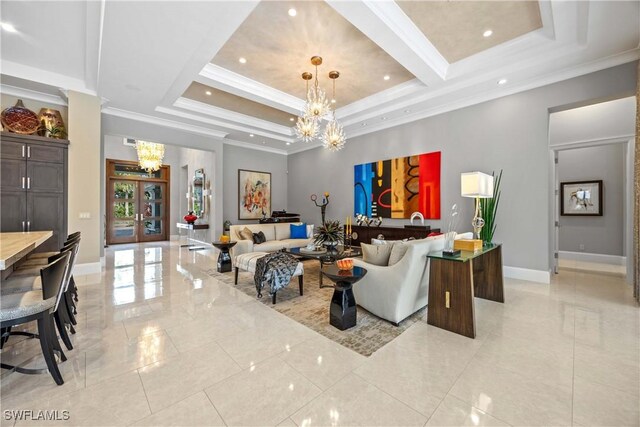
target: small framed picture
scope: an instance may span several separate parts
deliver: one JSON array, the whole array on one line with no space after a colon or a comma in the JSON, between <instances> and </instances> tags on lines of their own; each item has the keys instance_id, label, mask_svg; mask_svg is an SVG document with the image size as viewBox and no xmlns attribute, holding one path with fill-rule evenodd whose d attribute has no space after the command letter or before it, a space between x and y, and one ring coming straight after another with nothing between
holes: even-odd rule
<instances>
[{"instance_id":1,"label":"small framed picture","mask_svg":"<svg viewBox=\"0 0 640 427\"><path fill-rule=\"evenodd\" d=\"M560 184L561 190L561 197L560 204L562 216L603 216L603 180L592 180L590 181L563 182Z\"/></svg>"}]
</instances>

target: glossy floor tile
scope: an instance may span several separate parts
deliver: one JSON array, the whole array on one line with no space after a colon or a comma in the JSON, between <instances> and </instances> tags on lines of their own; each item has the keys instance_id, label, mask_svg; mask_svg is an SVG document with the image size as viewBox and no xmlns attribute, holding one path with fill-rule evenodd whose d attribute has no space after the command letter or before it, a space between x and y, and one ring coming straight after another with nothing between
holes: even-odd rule
<instances>
[{"instance_id":1,"label":"glossy floor tile","mask_svg":"<svg viewBox=\"0 0 640 427\"><path fill-rule=\"evenodd\" d=\"M48 375L5 374L0 381L2 410L68 410L69 419L49 424L94 426L147 425L181 426L262 425L303 426L322 425L378 425L453 426L552 425L557 426L640 425L640 311L622 277L576 270L562 270L548 285L505 278L505 304L476 299L477 338L473 340L427 325L424 318L369 358L346 349L207 274L215 265L217 254L214 250L189 251L172 242L137 245L116 245L106 249L106 266L102 274L78 277L79 296L77 333L71 337L75 348L65 352L69 360L59 365L66 383L58 388ZM11 338L0 354L4 362L36 367L44 366L37 341ZM3 419L2 426L47 424L43 421Z\"/></svg>"}]
</instances>

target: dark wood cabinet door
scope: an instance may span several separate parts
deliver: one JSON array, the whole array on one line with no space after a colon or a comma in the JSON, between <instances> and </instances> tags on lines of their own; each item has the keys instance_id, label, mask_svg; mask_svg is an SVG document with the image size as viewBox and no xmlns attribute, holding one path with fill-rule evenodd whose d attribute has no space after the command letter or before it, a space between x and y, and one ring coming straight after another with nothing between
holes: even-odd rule
<instances>
[{"instance_id":1,"label":"dark wood cabinet door","mask_svg":"<svg viewBox=\"0 0 640 427\"><path fill-rule=\"evenodd\" d=\"M1 187L2 191L24 191L26 188L26 182L27 174L26 170L27 164L25 160L11 159L7 159L3 158L2 160L0 173Z\"/></svg>"},{"instance_id":2,"label":"dark wood cabinet door","mask_svg":"<svg viewBox=\"0 0 640 427\"><path fill-rule=\"evenodd\" d=\"M7 191L3 189L0 193L0 205L2 208L2 213L0 216L0 232L20 232L26 229L26 191Z\"/></svg>"},{"instance_id":3,"label":"dark wood cabinet door","mask_svg":"<svg viewBox=\"0 0 640 427\"><path fill-rule=\"evenodd\" d=\"M64 229L64 194L60 193L47 193L27 192L27 217L29 231L38 231L53 230L53 236L37 249L40 251L54 251L59 249L62 245L66 236L61 235Z\"/></svg>"},{"instance_id":4,"label":"dark wood cabinet door","mask_svg":"<svg viewBox=\"0 0 640 427\"><path fill-rule=\"evenodd\" d=\"M27 163L27 188L29 191L40 192L64 192L64 179L65 173L63 164L33 161L29 160Z\"/></svg>"},{"instance_id":5,"label":"dark wood cabinet door","mask_svg":"<svg viewBox=\"0 0 640 427\"><path fill-rule=\"evenodd\" d=\"M4 159L26 159L26 144L17 142L3 140L2 144L0 147L0 155L4 161Z\"/></svg>"},{"instance_id":6,"label":"dark wood cabinet door","mask_svg":"<svg viewBox=\"0 0 640 427\"><path fill-rule=\"evenodd\" d=\"M57 146L48 146L44 144L29 144L27 147L27 156L28 160L33 161L41 161L53 163L64 163L64 149Z\"/></svg>"}]
</instances>

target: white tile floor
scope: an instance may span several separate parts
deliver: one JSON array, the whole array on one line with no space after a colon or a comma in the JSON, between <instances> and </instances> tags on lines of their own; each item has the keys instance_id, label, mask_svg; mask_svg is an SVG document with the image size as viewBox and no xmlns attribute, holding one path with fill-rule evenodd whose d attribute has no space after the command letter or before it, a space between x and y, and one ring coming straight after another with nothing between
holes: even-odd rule
<instances>
[{"instance_id":1,"label":"white tile floor","mask_svg":"<svg viewBox=\"0 0 640 427\"><path fill-rule=\"evenodd\" d=\"M80 277L79 327L73 339L75 348L60 367L66 383L58 388L48 375L28 376L12 373L1 380L2 409L69 410L69 425L299 425L432 425L640 425L640 311L631 296L631 289L620 277L564 270L548 285L507 279L505 305L476 299L478 335L475 341L419 322L368 359L348 350L205 274L215 263L214 251L189 252L169 243L110 247L106 254L107 269L103 275ZM6 362L25 360L38 353L38 343L28 339L6 347L1 356ZM14 421L2 413L2 425L14 425ZM43 424L24 419L15 425Z\"/></svg>"}]
</instances>

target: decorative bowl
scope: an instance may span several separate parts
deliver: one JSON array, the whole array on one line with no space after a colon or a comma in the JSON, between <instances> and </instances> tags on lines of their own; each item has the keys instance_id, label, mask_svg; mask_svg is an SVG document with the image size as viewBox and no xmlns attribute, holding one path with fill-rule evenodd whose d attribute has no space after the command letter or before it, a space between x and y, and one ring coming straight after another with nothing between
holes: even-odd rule
<instances>
[{"instance_id":1,"label":"decorative bowl","mask_svg":"<svg viewBox=\"0 0 640 427\"><path fill-rule=\"evenodd\" d=\"M339 270L351 270L353 267L353 259L352 259L347 258L347 259L336 260L336 264Z\"/></svg>"}]
</instances>

